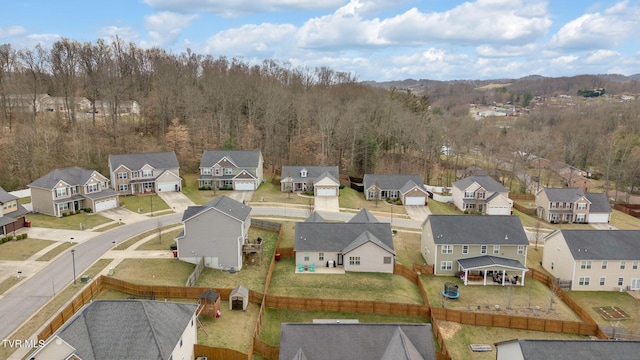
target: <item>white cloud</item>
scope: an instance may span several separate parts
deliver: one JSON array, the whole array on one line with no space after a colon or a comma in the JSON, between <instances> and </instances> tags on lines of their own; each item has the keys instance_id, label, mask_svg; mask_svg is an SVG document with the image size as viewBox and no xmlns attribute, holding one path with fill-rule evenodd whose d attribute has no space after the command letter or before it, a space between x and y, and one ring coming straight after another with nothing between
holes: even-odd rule
<instances>
[{"instance_id":1,"label":"white cloud","mask_svg":"<svg viewBox=\"0 0 640 360\"><path fill-rule=\"evenodd\" d=\"M228 55L233 57L238 55L252 57L273 58L275 54L281 55L282 49L292 43L292 37L296 29L293 25L285 24L271 24L266 23L258 25L246 25L236 28L223 31L207 39L204 51L207 53Z\"/></svg>"},{"instance_id":2,"label":"white cloud","mask_svg":"<svg viewBox=\"0 0 640 360\"><path fill-rule=\"evenodd\" d=\"M27 42L31 43L34 47L37 44L41 45L44 47L49 47L52 45L61 38L60 35L56 34L30 34L26 36L27 40Z\"/></svg>"},{"instance_id":3,"label":"white cloud","mask_svg":"<svg viewBox=\"0 0 640 360\"><path fill-rule=\"evenodd\" d=\"M112 41L117 37L125 42L137 42L139 35L136 30L130 27L107 26L102 28L98 29L98 33L107 40Z\"/></svg>"},{"instance_id":4,"label":"white cloud","mask_svg":"<svg viewBox=\"0 0 640 360\"><path fill-rule=\"evenodd\" d=\"M190 23L198 17L196 14L186 15L164 11L145 17L145 26L149 33L152 45L159 46L165 46L174 44L184 28L188 27Z\"/></svg>"},{"instance_id":5,"label":"white cloud","mask_svg":"<svg viewBox=\"0 0 640 360\"><path fill-rule=\"evenodd\" d=\"M529 55L533 53L538 47L534 44L527 44L523 46L501 46L497 47L489 45L483 45L476 47L476 52L479 56L484 57L494 58L511 57L516 57Z\"/></svg>"},{"instance_id":6,"label":"white cloud","mask_svg":"<svg viewBox=\"0 0 640 360\"><path fill-rule=\"evenodd\" d=\"M570 22L563 26L552 38L550 42L550 47L574 50L599 49L616 47L628 39L635 38L640 31L640 7L629 7L627 1L623 1L607 9L602 13L597 12L585 14Z\"/></svg>"},{"instance_id":7,"label":"white cloud","mask_svg":"<svg viewBox=\"0 0 640 360\"><path fill-rule=\"evenodd\" d=\"M12 27L0 28L0 38L10 37L15 36L22 35L26 33L26 29L24 27L20 26L10 26Z\"/></svg>"},{"instance_id":8,"label":"white cloud","mask_svg":"<svg viewBox=\"0 0 640 360\"><path fill-rule=\"evenodd\" d=\"M237 17L241 15L269 12L273 12L281 10L324 10L333 9L345 3L345 0L325 0L321 1L313 0L261 0L259 1L251 0L149 0L144 0L145 3L151 7L158 10L165 10L177 12L186 12L190 13L202 11L209 12L224 17Z\"/></svg>"},{"instance_id":9,"label":"white cloud","mask_svg":"<svg viewBox=\"0 0 640 360\"><path fill-rule=\"evenodd\" d=\"M587 55L583 60L585 64L590 65L602 65L609 64L621 56L618 52L607 50L597 50Z\"/></svg>"}]
</instances>

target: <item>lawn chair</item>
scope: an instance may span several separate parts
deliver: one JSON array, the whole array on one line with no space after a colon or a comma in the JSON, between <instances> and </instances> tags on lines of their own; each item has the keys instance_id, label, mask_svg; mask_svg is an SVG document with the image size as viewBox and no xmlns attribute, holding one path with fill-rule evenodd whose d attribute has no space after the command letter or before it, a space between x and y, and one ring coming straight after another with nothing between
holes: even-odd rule
<instances>
[{"instance_id":1,"label":"lawn chair","mask_svg":"<svg viewBox=\"0 0 640 360\"><path fill-rule=\"evenodd\" d=\"M315 270L315 263L311 263L309 267L309 270L310 272L314 272Z\"/></svg>"},{"instance_id":2,"label":"lawn chair","mask_svg":"<svg viewBox=\"0 0 640 360\"><path fill-rule=\"evenodd\" d=\"M304 265L300 264L297 264L298 272L304 272Z\"/></svg>"}]
</instances>

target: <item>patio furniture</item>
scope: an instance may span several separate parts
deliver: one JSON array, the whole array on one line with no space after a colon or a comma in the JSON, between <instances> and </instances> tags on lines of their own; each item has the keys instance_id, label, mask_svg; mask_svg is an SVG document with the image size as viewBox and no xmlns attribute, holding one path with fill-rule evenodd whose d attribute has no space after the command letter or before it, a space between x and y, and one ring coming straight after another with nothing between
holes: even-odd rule
<instances>
[{"instance_id":1,"label":"patio furniture","mask_svg":"<svg viewBox=\"0 0 640 360\"><path fill-rule=\"evenodd\" d=\"M297 264L298 271L300 272L304 272L304 266L301 264Z\"/></svg>"},{"instance_id":2,"label":"patio furniture","mask_svg":"<svg viewBox=\"0 0 640 360\"><path fill-rule=\"evenodd\" d=\"M309 270L310 272L314 272L315 270L315 263L313 263L309 265Z\"/></svg>"}]
</instances>

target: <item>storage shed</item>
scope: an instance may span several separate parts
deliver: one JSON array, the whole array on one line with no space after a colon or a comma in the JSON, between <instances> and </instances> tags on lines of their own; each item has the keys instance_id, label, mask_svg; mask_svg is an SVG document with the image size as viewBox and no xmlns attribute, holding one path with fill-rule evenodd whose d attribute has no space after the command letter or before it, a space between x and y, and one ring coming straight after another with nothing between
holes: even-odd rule
<instances>
[{"instance_id":1,"label":"storage shed","mask_svg":"<svg viewBox=\"0 0 640 360\"><path fill-rule=\"evenodd\" d=\"M249 291L244 287L240 285L232 290L229 296L229 306L230 310L241 310L245 311L247 309L249 301Z\"/></svg>"},{"instance_id":2,"label":"storage shed","mask_svg":"<svg viewBox=\"0 0 640 360\"><path fill-rule=\"evenodd\" d=\"M199 310L199 315L201 313L212 316L216 316L216 314L220 309L220 294L210 289L201 294L198 299L198 303L203 310Z\"/></svg>"}]
</instances>

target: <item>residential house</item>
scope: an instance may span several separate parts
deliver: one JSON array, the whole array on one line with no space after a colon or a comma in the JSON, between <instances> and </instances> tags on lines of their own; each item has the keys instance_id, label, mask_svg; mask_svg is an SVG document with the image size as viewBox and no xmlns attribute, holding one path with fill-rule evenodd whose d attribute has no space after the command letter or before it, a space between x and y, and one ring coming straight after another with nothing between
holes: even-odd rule
<instances>
[{"instance_id":1,"label":"residential house","mask_svg":"<svg viewBox=\"0 0 640 360\"><path fill-rule=\"evenodd\" d=\"M394 273L395 253L390 224L377 222L379 221L364 208L347 223L326 222L320 217L314 217L315 221L300 222L296 224L295 231L294 251L297 269L312 269L322 267L341 268L347 271Z\"/></svg>"},{"instance_id":2,"label":"residential house","mask_svg":"<svg viewBox=\"0 0 640 360\"><path fill-rule=\"evenodd\" d=\"M28 185L31 190L33 211L58 217L80 210L88 209L92 212L98 212L118 207L119 203L117 193L109 188L109 179L96 171L75 167L67 167L52 171Z\"/></svg>"},{"instance_id":3,"label":"residential house","mask_svg":"<svg viewBox=\"0 0 640 360\"><path fill-rule=\"evenodd\" d=\"M487 215L510 215L512 211L513 201L509 197L509 190L490 176L475 175L459 180L453 183L452 194L452 199L455 206L461 211L475 212Z\"/></svg>"},{"instance_id":4,"label":"residential house","mask_svg":"<svg viewBox=\"0 0 640 360\"><path fill-rule=\"evenodd\" d=\"M44 94L10 94L6 96L0 96L0 100L2 103L4 108L10 113L37 113L47 111L45 105L48 101L50 95Z\"/></svg>"},{"instance_id":5,"label":"residential house","mask_svg":"<svg viewBox=\"0 0 640 360\"><path fill-rule=\"evenodd\" d=\"M0 187L0 206L2 206L2 212L0 212L0 235L4 236L25 226L25 216L28 212L18 200L18 197L10 194Z\"/></svg>"},{"instance_id":6,"label":"residential house","mask_svg":"<svg viewBox=\"0 0 640 360\"><path fill-rule=\"evenodd\" d=\"M606 224L610 222L612 210L605 193L584 193L582 189L576 188L542 188L536 195L535 199L537 216L545 221L552 223L560 223L564 222L573 223L602 223Z\"/></svg>"},{"instance_id":7,"label":"residential house","mask_svg":"<svg viewBox=\"0 0 640 360\"><path fill-rule=\"evenodd\" d=\"M317 211L324 211L339 212L339 192L340 186L338 166L283 166L281 178L281 191L285 192L302 191L313 191L314 197L314 209Z\"/></svg>"},{"instance_id":8,"label":"residential house","mask_svg":"<svg viewBox=\"0 0 640 360\"><path fill-rule=\"evenodd\" d=\"M181 220L185 229L176 237L177 249L177 255L180 260L196 264L200 258L204 258L205 266L218 269L230 269L241 270L243 263L243 246L248 243L248 232L251 225L250 207L223 195L216 198L201 206L191 206L186 209Z\"/></svg>"},{"instance_id":9,"label":"residential house","mask_svg":"<svg viewBox=\"0 0 640 360\"><path fill-rule=\"evenodd\" d=\"M586 177L589 173L583 170L574 167L569 165L562 162L554 162L551 167L561 178L563 185L569 188L579 188L585 193L589 191L590 185L590 180Z\"/></svg>"},{"instance_id":10,"label":"residential house","mask_svg":"<svg viewBox=\"0 0 640 360\"><path fill-rule=\"evenodd\" d=\"M140 106L138 102L134 100L128 100L120 101L116 104L108 101L102 100L95 100L94 104L95 106L95 113L105 116L111 115L115 113L124 115L128 114L135 115L140 115ZM92 111L92 107L89 105L88 112Z\"/></svg>"},{"instance_id":11,"label":"residential house","mask_svg":"<svg viewBox=\"0 0 640 360\"><path fill-rule=\"evenodd\" d=\"M600 360L602 359L633 360L637 359L640 352L640 341L602 340L559 340L537 339L515 339L499 342L494 344L496 348L496 360L521 360L528 359L532 360L559 359Z\"/></svg>"},{"instance_id":12,"label":"residential house","mask_svg":"<svg viewBox=\"0 0 640 360\"><path fill-rule=\"evenodd\" d=\"M263 174L263 169L264 161L261 151L235 151L213 150L204 150L200 164L200 173L198 181L200 188L231 188L235 190L257 190L260 184L264 181Z\"/></svg>"},{"instance_id":13,"label":"residential house","mask_svg":"<svg viewBox=\"0 0 640 360\"><path fill-rule=\"evenodd\" d=\"M399 199L405 205L426 205L428 200L428 193L424 185L422 178L419 174L365 174L363 179L364 185L364 194L366 200L383 200L387 199L394 200Z\"/></svg>"},{"instance_id":14,"label":"residential house","mask_svg":"<svg viewBox=\"0 0 640 360\"><path fill-rule=\"evenodd\" d=\"M95 300L85 305L68 320L33 353L28 358L33 360L100 359L194 359L194 346L197 342L197 320L196 311L198 306L194 304L144 300Z\"/></svg>"},{"instance_id":15,"label":"residential house","mask_svg":"<svg viewBox=\"0 0 640 360\"><path fill-rule=\"evenodd\" d=\"M421 245L421 252L427 263L434 266L434 275L450 276L460 274L464 277L465 286L470 281L476 281L486 285L498 279L500 284L516 283L524 286L524 273L528 270L526 266L528 240L519 218L511 215L481 216L455 215L429 215L422 226Z\"/></svg>"},{"instance_id":16,"label":"residential house","mask_svg":"<svg viewBox=\"0 0 640 360\"><path fill-rule=\"evenodd\" d=\"M544 238L544 249L542 261L542 266L554 277L566 282L571 282L570 290L601 291L640 290L640 230L571 230L563 229L552 232Z\"/></svg>"},{"instance_id":17,"label":"residential house","mask_svg":"<svg viewBox=\"0 0 640 360\"><path fill-rule=\"evenodd\" d=\"M310 323L282 323L281 328L279 355L279 360L306 359L328 359L333 358L378 360L395 359L436 360L436 352L433 339L433 332L430 324L410 324L354 323L337 320L329 320Z\"/></svg>"},{"instance_id":18,"label":"residential house","mask_svg":"<svg viewBox=\"0 0 640 360\"><path fill-rule=\"evenodd\" d=\"M72 108L74 113L86 113L91 107L91 102L87 98L83 97L45 97L42 102L45 110L50 112L69 113Z\"/></svg>"},{"instance_id":19,"label":"residential house","mask_svg":"<svg viewBox=\"0 0 640 360\"><path fill-rule=\"evenodd\" d=\"M109 157L109 164L111 183L114 190L123 195L142 193L147 193L173 191L181 191L182 181L180 177L178 160L174 151L142 153L111 155Z\"/></svg>"}]
</instances>

